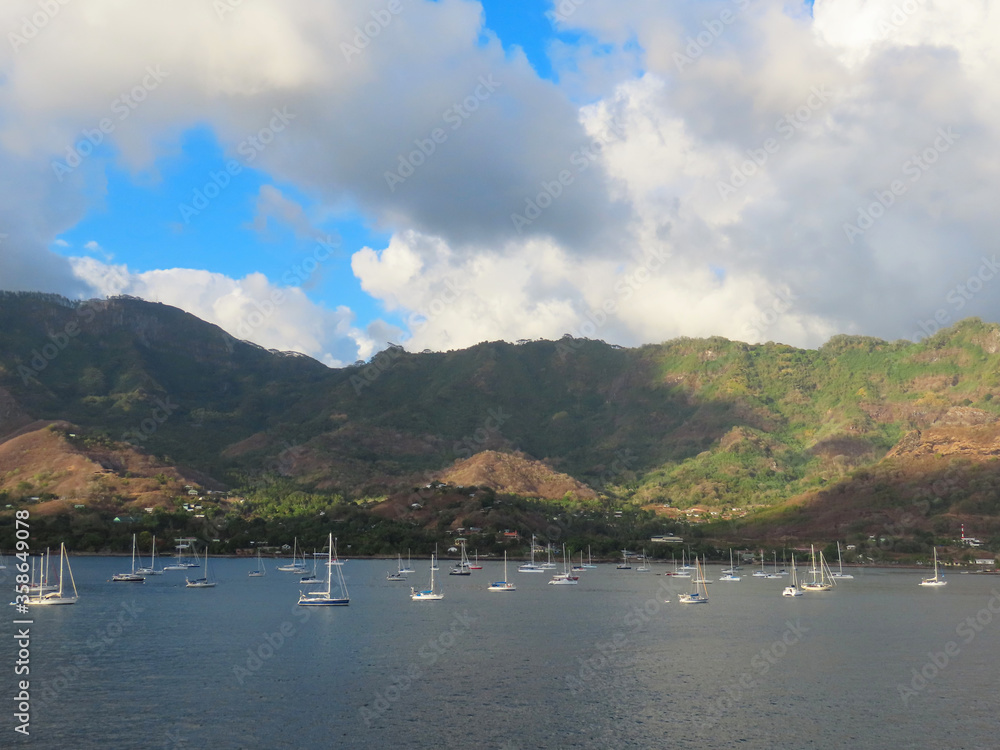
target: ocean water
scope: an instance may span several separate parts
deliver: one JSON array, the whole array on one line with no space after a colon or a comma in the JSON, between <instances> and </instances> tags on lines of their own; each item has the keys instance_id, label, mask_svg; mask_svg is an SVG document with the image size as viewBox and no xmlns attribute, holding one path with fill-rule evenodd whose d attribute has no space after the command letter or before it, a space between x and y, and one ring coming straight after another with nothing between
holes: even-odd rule
<instances>
[{"instance_id":1,"label":"ocean water","mask_svg":"<svg viewBox=\"0 0 1000 750\"><path fill-rule=\"evenodd\" d=\"M345 608L297 608L298 576L270 570L265 578L248 578L254 560L212 559L213 589L187 589L179 570L134 585L107 581L124 563L123 558L72 558L81 600L74 606L31 609L31 736L17 735L9 701L0 747L71 748L648 748L997 748L997 699L1000 676L1000 577L948 574L949 585L939 590L918 587L921 572L865 569L830 592L783 598L784 581L745 578L739 583L713 582L706 605L681 605L676 600L689 581L650 573L616 570L613 564L581 572L578 586L547 586L549 574L508 573L519 589L512 593L487 593L488 582L503 577L502 563L490 562L468 577L448 577L446 560L437 576L446 597L440 602L411 602L408 588L428 585L427 561L416 561L408 584L386 582L395 561L350 560L343 567L352 602ZM7 609L4 693L14 695L13 607Z\"/></svg>"}]
</instances>

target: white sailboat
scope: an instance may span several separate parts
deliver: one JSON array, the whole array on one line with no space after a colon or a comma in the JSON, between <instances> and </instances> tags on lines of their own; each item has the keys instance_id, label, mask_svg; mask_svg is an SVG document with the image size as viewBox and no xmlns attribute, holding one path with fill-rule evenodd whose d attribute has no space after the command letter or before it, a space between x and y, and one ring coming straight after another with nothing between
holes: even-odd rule
<instances>
[{"instance_id":1,"label":"white sailboat","mask_svg":"<svg viewBox=\"0 0 1000 750\"><path fill-rule=\"evenodd\" d=\"M772 577L765 571L765 562L764 553L762 549L760 550L761 562L761 566L760 570L755 570L752 574L753 577L762 578L767 578Z\"/></svg>"},{"instance_id":2,"label":"white sailboat","mask_svg":"<svg viewBox=\"0 0 1000 750\"><path fill-rule=\"evenodd\" d=\"M342 570L333 564L334 550L333 538L331 533L328 540L329 544L326 581L326 589L322 591L311 591L307 593L300 592L300 596L297 604L301 606L349 606L349 597ZM341 596L336 597L332 596L332 583L333 571L336 568Z\"/></svg>"},{"instance_id":3,"label":"white sailboat","mask_svg":"<svg viewBox=\"0 0 1000 750\"><path fill-rule=\"evenodd\" d=\"M151 559L149 567L139 567L135 572L144 575L162 575L164 571L155 569L155 555L156 547L155 543L156 539L155 534L152 538Z\"/></svg>"},{"instance_id":4,"label":"white sailboat","mask_svg":"<svg viewBox=\"0 0 1000 750\"><path fill-rule=\"evenodd\" d=\"M315 556L315 552L314 550L313 567L312 573L300 578L300 584L305 585L319 585L324 583L324 579L316 577L317 564L317 560Z\"/></svg>"},{"instance_id":5,"label":"white sailboat","mask_svg":"<svg viewBox=\"0 0 1000 750\"><path fill-rule=\"evenodd\" d=\"M572 575L568 568L565 544L563 544L563 572L555 574L550 581L546 582L549 584L556 585L576 585L578 582L578 576Z\"/></svg>"},{"instance_id":6,"label":"white sailboat","mask_svg":"<svg viewBox=\"0 0 1000 750\"><path fill-rule=\"evenodd\" d=\"M530 555L530 562L524 563L518 567L518 572L525 573L541 573L545 571L541 566L536 564L534 560L535 541L535 537L533 534L531 538Z\"/></svg>"},{"instance_id":7,"label":"white sailboat","mask_svg":"<svg viewBox=\"0 0 1000 750\"><path fill-rule=\"evenodd\" d=\"M292 563L276 567L277 571L286 572L298 573L302 575L307 575L308 571L304 563L304 554L303 556L303 560L300 564L297 554L297 537L295 537L293 541L293 552Z\"/></svg>"},{"instance_id":8,"label":"white sailboat","mask_svg":"<svg viewBox=\"0 0 1000 750\"><path fill-rule=\"evenodd\" d=\"M29 605L39 605L46 606L75 604L79 597L66 551L65 544L61 542L59 582L57 590L44 593L40 591L36 599L28 601ZM73 591L72 597L64 589L64 574L63 570L64 564L69 576Z\"/></svg>"},{"instance_id":9,"label":"white sailboat","mask_svg":"<svg viewBox=\"0 0 1000 750\"><path fill-rule=\"evenodd\" d=\"M707 588L704 582L704 577L699 560L695 556L695 569L694 576L692 580L692 588L690 592L678 595L678 602L685 604L693 604L707 603L708 599Z\"/></svg>"},{"instance_id":10,"label":"white sailboat","mask_svg":"<svg viewBox=\"0 0 1000 750\"><path fill-rule=\"evenodd\" d=\"M186 587L193 588L210 588L216 586L216 582L209 579L208 556L208 546L206 543L205 556L205 576L197 579L186 578Z\"/></svg>"},{"instance_id":11,"label":"white sailboat","mask_svg":"<svg viewBox=\"0 0 1000 750\"><path fill-rule=\"evenodd\" d=\"M441 600L445 597L443 593L435 589L435 578L434 574L435 570L434 559L433 556L431 560L430 580L430 584L428 589L421 591L417 591L411 587L411 600L416 601L432 601Z\"/></svg>"},{"instance_id":12,"label":"white sailboat","mask_svg":"<svg viewBox=\"0 0 1000 750\"><path fill-rule=\"evenodd\" d=\"M49 548L46 548L44 558L39 554L39 578L38 583L34 583L34 576L32 571L32 577L29 586L29 593L42 593L54 591L59 587L55 584L51 583L50 578L51 564Z\"/></svg>"},{"instance_id":13,"label":"white sailboat","mask_svg":"<svg viewBox=\"0 0 1000 750\"><path fill-rule=\"evenodd\" d=\"M843 572L841 551L839 540L837 541L838 559L838 572L832 574L832 578L843 579L852 579L855 577L851 574L846 574Z\"/></svg>"},{"instance_id":14,"label":"white sailboat","mask_svg":"<svg viewBox=\"0 0 1000 750\"><path fill-rule=\"evenodd\" d=\"M645 551L643 548L642 555L642 561L640 565L636 568L636 572L649 572L651 569L648 562L648 557L647 559Z\"/></svg>"},{"instance_id":15,"label":"white sailboat","mask_svg":"<svg viewBox=\"0 0 1000 750\"><path fill-rule=\"evenodd\" d=\"M402 574L412 573L417 572L412 567L412 559L410 555L410 550L408 547L408 563L406 567L402 567L401 562L401 555L399 558L399 567L398 572Z\"/></svg>"},{"instance_id":16,"label":"white sailboat","mask_svg":"<svg viewBox=\"0 0 1000 750\"><path fill-rule=\"evenodd\" d=\"M490 584L487 590L493 592L502 592L515 591L516 589L515 585L507 580L507 554L505 550L504 557L504 579Z\"/></svg>"},{"instance_id":17,"label":"white sailboat","mask_svg":"<svg viewBox=\"0 0 1000 750\"><path fill-rule=\"evenodd\" d=\"M811 544L811 555L812 559L811 574L811 580L801 585L802 590L808 592L823 592L831 590L836 583L829 575L829 569L826 563L822 551L820 554L820 560L818 566L816 565L814 546Z\"/></svg>"},{"instance_id":18,"label":"white sailboat","mask_svg":"<svg viewBox=\"0 0 1000 750\"><path fill-rule=\"evenodd\" d=\"M791 569L791 575L790 584L783 589L782 595L788 597L802 596L803 592L799 587L798 582L794 554L792 554Z\"/></svg>"},{"instance_id":19,"label":"white sailboat","mask_svg":"<svg viewBox=\"0 0 1000 750\"><path fill-rule=\"evenodd\" d=\"M119 573L113 574L112 581L119 582L144 582L145 578L141 575L137 574L135 565L136 549L136 536L137 535L133 534L132 564L130 573Z\"/></svg>"},{"instance_id":20,"label":"white sailboat","mask_svg":"<svg viewBox=\"0 0 1000 750\"><path fill-rule=\"evenodd\" d=\"M720 577L719 581L722 582L726 581L729 582L739 582L742 578L735 574L735 567L733 561L732 549L730 547L730 567Z\"/></svg>"},{"instance_id":21,"label":"white sailboat","mask_svg":"<svg viewBox=\"0 0 1000 750\"><path fill-rule=\"evenodd\" d=\"M184 560L184 550L188 548L186 540L180 539L175 539L176 545L175 558L175 562L169 565L163 567L163 571L183 570L187 570L188 566Z\"/></svg>"},{"instance_id":22,"label":"white sailboat","mask_svg":"<svg viewBox=\"0 0 1000 750\"><path fill-rule=\"evenodd\" d=\"M919 584L920 586L933 587L940 587L945 585L948 583L938 574L938 564L936 552L936 547L933 548L934 562L934 576L931 578L924 578Z\"/></svg>"},{"instance_id":23,"label":"white sailboat","mask_svg":"<svg viewBox=\"0 0 1000 750\"><path fill-rule=\"evenodd\" d=\"M266 575L266 570L264 565L262 561L260 549L258 546L257 553L257 565L256 569L249 572L248 575L250 577L262 577Z\"/></svg>"},{"instance_id":24,"label":"white sailboat","mask_svg":"<svg viewBox=\"0 0 1000 750\"><path fill-rule=\"evenodd\" d=\"M547 557L547 562L541 563L540 567L546 570L557 569L557 564L553 562L552 555L551 544L547 543L546 547Z\"/></svg>"},{"instance_id":25,"label":"white sailboat","mask_svg":"<svg viewBox=\"0 0 1000 750\"><path fill-rule=\"evenodd\" d=\"M591 548L588 544L588 563L581 566L588 569L595 569L598 567L592 563L591 552Z\"/></svg>"}]
</instances>

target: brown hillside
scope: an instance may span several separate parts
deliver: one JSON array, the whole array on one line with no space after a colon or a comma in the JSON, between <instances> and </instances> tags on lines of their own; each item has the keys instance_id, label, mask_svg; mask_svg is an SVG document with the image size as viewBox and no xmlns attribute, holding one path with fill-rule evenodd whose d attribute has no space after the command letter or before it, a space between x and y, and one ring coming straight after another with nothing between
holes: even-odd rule
<instances>
[{"instance_id":1,"label":"brown hillside","mask_svg":"<svg viewBox=\"0 0 1000 750\"><path fill-rule=\"evenodd\" d=\"M72 436L73 426L64 422L56 422L0 442L0 489L13 498L49 495L57 498L34 507L34 513L60 512L72 504L84 504L91 508L134 511L147 507L173 507L172 499L186 495L185 485L198 485L213 489L222 487L200 481L202 477L162 463L124 444L93 445Z\"/></svg>"},{"instance_id":2,"label":"brown hillside","mask_svg":"<svg viewBox=\"0 0 1000 750\"><path fill-rule=\"evenodd\" d=\"M559 499L569 494L579 499L593 499L597 497L596 492L568 475L557 472L542 462L528 458L520 454L511 454L494 451L483 451L440 473L440 480L454 485L477 486L489 487L499 492L552 500Z\"/></svg>"}]
</instances>

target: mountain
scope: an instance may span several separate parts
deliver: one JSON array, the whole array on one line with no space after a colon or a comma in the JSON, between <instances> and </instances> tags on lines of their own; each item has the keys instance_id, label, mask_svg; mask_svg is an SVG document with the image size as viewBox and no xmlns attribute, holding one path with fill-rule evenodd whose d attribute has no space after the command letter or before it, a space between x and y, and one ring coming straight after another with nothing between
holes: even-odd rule
<instances>
[{"instance_id":1,"label":"mountain","mask_svg":"<svg viewBox=\"0 0 1000 750\"><path fill-rule=\"evenodd\" d=\"M172 307L129 298L72 302L53 295L0 292L0 439L60 419L86 436L124 444L166 466L185 467L232 487L248 486L264 475L282 476L294 488L350 498L388 497L446 474L451 482L539 496L553 493L503 474L516 455L566 476L565 487L588 487L620 504L645 507L662 514L697 506L746 517L737 533L746 535L870 532L887 517L865 509L904 507L919 486L939 481L938 453L957 489L928 511L935 534L968 518L979 524L993 517L989 439L1000 413L1000 326L969 318L918 343L837 335L817 350L804 350L772 342L754 345L717 338L686 338L630 349L567 336L558 341L487 342L459 351L410 353L394 345L366 363L334 369L299 354L265 350Z\"/></svg>"}]
</instances>

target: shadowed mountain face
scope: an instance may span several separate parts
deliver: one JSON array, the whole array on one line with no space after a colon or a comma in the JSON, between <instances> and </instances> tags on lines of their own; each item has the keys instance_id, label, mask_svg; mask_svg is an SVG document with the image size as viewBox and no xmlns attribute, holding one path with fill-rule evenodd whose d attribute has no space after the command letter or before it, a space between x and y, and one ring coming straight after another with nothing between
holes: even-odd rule
<instances>
[{"instance_id":1,"label":"shadowed mountain face","mask_svg":"<svg viewBox=\"0 0 1000 750\"><path fill-rule=\"evenodd\" d=\"M31 428L35 420L64 420L85 434L98 433L172 465L187 465L229 484L264 470L281 474L306 487L340 490L349 496L384 493L434 475L485 451L518 454L567 475L564 485L586 494L573 480L646 505L719 508L780 505L795 497L797 510L838 501L887 465L904 467L877 491L886 504L898 504L911 492L919 456L940 454L946 475L995 461L990 442L1000 408L992 398L1000 389L1000 327L969 319L918 344L839 335L818 350L802 350L777 344L751 345L720 339L682 339L628 350L589 340L484 343L462 351L412 354L395 347L354 368L332 369L302 355L263 350L175 308L128 298L73 303L53 295L0 293L0 441ZM503 477L504 460L493 458L454 468ZM520 491L497 480L495 490Z\"/></svg>"}]
</instances>

